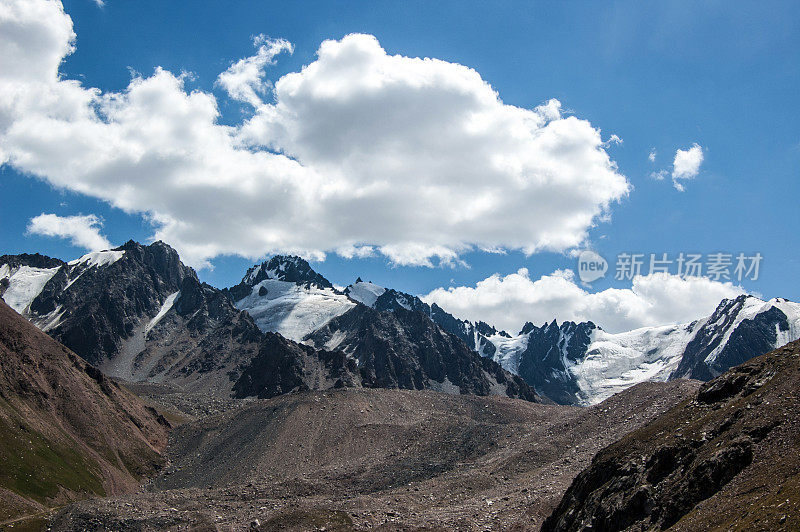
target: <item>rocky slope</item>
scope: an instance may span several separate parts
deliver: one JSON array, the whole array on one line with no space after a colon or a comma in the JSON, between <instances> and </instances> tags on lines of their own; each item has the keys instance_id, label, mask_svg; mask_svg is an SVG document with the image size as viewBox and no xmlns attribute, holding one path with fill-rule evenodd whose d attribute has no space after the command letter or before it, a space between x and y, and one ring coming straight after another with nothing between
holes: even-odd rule
<instances>
[{"instance_id":1,"label":"rocky slope","mask_svg":"<svg viewBox=\"0 0 800 532\"><path fill-rule=\"evenodd\" d=\"M356 361L341 351L330 351L317 349L290 341L275 333L264 333L264 337L255 356L251 359L234 386L234 396L238 398L250 397L269 398L286 393L313 390L324 390L347 387L360 387L362 383L360 374Z\"/></svg>"},{"instance_id":2,"label":"rocky slope","mask_svg":"<svg viewBox=\"0 0 800 532\"><path fill-rule=\"evenodd\" d=\"M167 452L172 464L152 484L147 492L121 498L86 501L68 507L51 524L54 530L144 530L192 528L210 530L365 530L535 530L552 510L575 475L588 464L594 452L631 430L643 425L697 390L697 382L683 380L670 383L647 383L635 387L595 407L584 408L544 405L502 397L482 397L407 390L349 389L291 394L251 403L243 408L177 428Z\"/></svg>"},{"instance_id":3,"label":"rocky slope","mask_svg":"<svg viewBox=\"0 0 800 532\"><path fill-rule=\"evenodd\" d=\"M138 326L123 350L114 358L101 366L107 373L132 382L161 383L176 386L185 391L203 392L222 397L230 396L233 386L241 375L243 369L260 350L264 342L264 336L248 314L236 309L224 293L192 277L186 277L174 299L164 306L155 317L145 324Z\"/></svg>"},{"instance_id":4,"label":"rocky slope","mask_svg":"<svg viewBox=\"0 0 800 532\"><path fill-rule=\"evenodd\" d=\"M146 406L135 396L28 322L0 300L0 522L22 514L36 513L46 508L89 496L121 494L133 490L142 478L152 475L164 462L160 453L166 445L168 423L152 409Z\"/></svg>"},{"instance_id":5,"label":"rocky slope","mask_svg":"<svg viewBox=\"0 0 800 532\"><path fill-rule=\"evenodd\" d=\"M379 311L393 311L399 309L418 311L427 316L442 329L464 341L467 346L483 356L494 358L496 348L494 343L486 339L490 336L510 336L503 331L498 331L493 327L483 322L474 323L456 318L434 303L430 305L422 301L419 297L392 289L384 288L369 282L365 282L358 278L355 283L348 286L345 291L351 298Z\"/></svg>"},{"instance_id":6,"label":"rocky slope","mask_svg":"<svg viewBox=\"0 0 800 532\"><path fill-rule=\"evenodd\" d=\"M800 525L800 425L795 414L800 406L797 387L800 377L800 342L794 342L734 368L702 386L698 392L652 422L598 453L591 465L576 478L557 508L544 524L543 530L659 530L670 527L675 530L721 529L796 530Z\"/></svg>"}]
</instances>

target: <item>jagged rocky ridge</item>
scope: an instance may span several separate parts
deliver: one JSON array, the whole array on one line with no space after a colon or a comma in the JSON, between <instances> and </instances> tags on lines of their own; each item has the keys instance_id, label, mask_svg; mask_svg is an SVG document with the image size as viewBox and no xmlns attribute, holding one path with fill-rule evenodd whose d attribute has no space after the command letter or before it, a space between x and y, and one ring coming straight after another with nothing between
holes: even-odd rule
<instances>
[{"instance_id":1,"label":"jagged rocky ridge","mask_svg":"<svg viewBox=\"0 0 800 532\"><path fill-rule=\"evenodd\" d=\"M479 354L493 359L509 371L520 376L539 393L561 404L592 405L639 382L689 378L708 380L735 365L800 337L800 305L779 298L766 302L752 296L741 296L732 300L723 300L711 316L690 323L646 328L620 333L608 333L592 322L552 322L538 327L528 322L516 337L482 322L473 323L456 318L435 304L429 305L415 296L365 282L360 279L344 291L351 297L378 310L414 309L426 314L443 329L457 336Z\"/></svg>"},{"instance_id":2,"label":"jagged rocky ridge","mask_svg":"<svg viewBox=\"0 0 800 532\"><path fill-rule=\"evenodd\" d=\"M794 342L732 369L702 386L695 396L684 401L646 426L633 432L597 454L589 467L578 475L556 509L543 525L542 531L593 530L724 530L731 529L792 530L800 528L800 501L797 497L800 466L800 425L795 414L800 406L796 385L800 377L800 342Z\"/></svg>"},{"instance_id":3,"label":"jagged rocky ridge","mask_svg":"<svg viewBox=\"0 0 800 532\"><path fill-rule=\"evenodd\" d=\"M306 341L318 348L342 351L357 361L362 384L369 387L415 389L431 389L452 393L466 393L480 395L503 395L537 401L535 393L522 379L502 369L500 365L475 353L459 338L445 331L421 312L400 307L390 311L379 311L361 304L344 314L332 319L324 326L306 337Z\"/></svg>"},{"instance_id":4,"label":"jagged rocky ridge","mask_svg":"<svg viewBox=\"0 0 800 532\"><path fill-rule=\"evenodd\" d=\"M238 287L222 291L199 281L193 271L182 264L174 250L159 242L146 247L131 241L118 249L93 253L67 264L40 256L8 256L0 267L4 298L11 299L25 316L107 373L126 380L177 385L183 389L226 395L269 397L294 390L321 389L344 386L389 387L420 389L443 386L449 391L481 394L500 393L533 400L537 397L529 387L492 362L482 359L421 315L421 319L445 338L434 354L418 347L392 351L390 366L360 367L354 357L294 343L328 322L331 318L359 305L297 257L278 257L250 269ZM461 384L448 389L444 375L452 374ZM410 380L402 373L405 368L419 368ZM404 330L403 335L414 344L414 333ZM246 295L234 305L235 294ZM466 368L460 373L453 369L460 364Z\"/></svg>"},{"instance_id":5,"label":"jagged rocky ridge","mask_svg":"<svg viewBox=\"0 0 800 532\"><path fill-rule=\"evenodd\" d=\"M250 268L239 285L221 291L199 282L193 271L183 266L174 250L159 242L146 247L130 242L116 250L90 254L70 263L38 255L0 256L0 295L37 325L109 373L126 379L176 383L196 389L215 389L227 393L260 350L258 331L277 333L294 342L305 341L347 313L363 305L380 313L417 312L465 343L473 351L496 362L551 399L562 404L593 404L638 382L688 377L708 380L729 367L800 336L800 305L780 299L765 302L751 296L722 301L712 316L691 323L641 329L613 334L590 322L535 325L527 323L515 337L482 322L474 323L456 318L435 304L428 304L415 296L360 280L340 291L300 257L278 256ZM316 374L332 362L327 359L321 366L290 363L294 376L273 389L303 388L313 372L318 385L346 382L361 383L362 366L348 378L325 379Z\"/></svg>"},{"instance_id":6,"label":"jagged rocky ridge","mask_svg":"<svg viewBox=\"0 0 800 532\"><path fill-rule=\"evenodd\" d=\"M356 305L347 295L335 289L330 282L312 269L306 260L297 257L275 256L271 260L250 268L239 284L225 291L239 309L247 311L264 332L276 332L289 339L299 341L334 317L342 314Z\"/></svg>"},{"instance_id":7,"label":"jagged rocky ridge","mask_svg":"<svg viewBox=\"0 0 800 532\"><path fill-rule=\"evenodd\" d=\"M623 333L608 333L592 322L559 324L555 322L539 327L527 323L518 337L498 342L498 357L505 367L517 373L541 393L562 404L594 404L634 384L645 381L663 381L679 378L711 379L729 368L800 337L800 305L779 298L767 301L743 294L734 300L723 300L711 316L685 324L643 328Z\"/></svg>"}]
</instances>

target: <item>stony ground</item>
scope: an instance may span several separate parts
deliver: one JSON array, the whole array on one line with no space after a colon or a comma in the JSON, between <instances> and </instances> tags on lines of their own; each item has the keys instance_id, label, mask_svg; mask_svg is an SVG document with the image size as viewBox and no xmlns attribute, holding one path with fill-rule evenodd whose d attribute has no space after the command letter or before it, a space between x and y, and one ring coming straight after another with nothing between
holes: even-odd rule
<instances>
[{"instance_id":1,"label":"stony ground","mask_svg":"<svg viewBox=\"0 0 800 532\"><path fill-rule=\"evenodd\" d=\"M196 419L173 431L167 453L170 463L163 473L132 496L82 501L61 511L50 524L54 530L167 530L346 530L374 528L386 530L538 530L576 475L587 466L597 451L658 416L696 391L699 384L689 380L664 384L649 383L637 386L592 408L545 405L498 397L456 396L431 392L364 389L306 393L241 404L203 406L191 416ZM158 389L148 389L148 397L177 411L186 406L173 391L159 398ZM204 417L204 411L220 413Z\"/></svg>"}]
</instances>

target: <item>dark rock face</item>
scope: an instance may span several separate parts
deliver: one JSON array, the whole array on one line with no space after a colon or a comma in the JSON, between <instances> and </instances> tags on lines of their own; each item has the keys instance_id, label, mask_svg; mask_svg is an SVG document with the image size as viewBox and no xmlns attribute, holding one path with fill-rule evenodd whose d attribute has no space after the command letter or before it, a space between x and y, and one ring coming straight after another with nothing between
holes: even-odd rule
<instances>
[{"instance_id":1,"label":"dark rock face","mask_svg":"<svg viewBox=\"0 0 800 532\"><path fill-rule=\"evenodd\" d=\"M185 277L196 277L194 271L182 264L176 252L164 243L158 241L146 247L131 241L115 250L123 253L119 260L107 263L95 264L90 261L69 263L37 254L26 254L1 257L0 262L12 267L23 266L58 269L31 303L25 316L59 341L91 363L97 364L116 355L125 341L133 334L134 327L143 319L156 313L167 296L178 290Z\"/></svg>"},{"instance_id":2,"label":"dark rock face","mask_svg":"<svg viewBox=\"0 0 800 532\"><path fill-rule=\"evenodd\" d=\"M551 324L537 327L530 323L525 324L521 333L529 335L527 347L520 357L519 375L540 393L560 404L577 404L579 390L574 377L567 369L568 363L583 359L591 340L591 333L597 327L591 322L563 322L560 327L554 320Z\"/></svg>"},{"instance_id":3,"label":"dark rock face","mask_svg":"<svg viewBox=\"0 0 800 532\"><path fill-rule=\"evenodd\" d=\"M46 332L91 363L97 364L116 355L125 340L132 335L135 327L142 319L155 315L168 295L179 290L183 279L187 277L196 278L194 271L182 264L174 250L160 241L145 247L132 241L117 249L125 252L122 258L112 264L101 266L76 265L62 268L47 284L31 306L31 310L41 315L59 308L65 311L57 325Z\"/></svg>"},{"instance_id":4,"label":"dark rock face","mask_svg":"<svg viewBox=\"0 0 800 532\"><path fill-rule=\"evenodd\" d=\"M33 254L24 253L16 255L0 255L0 264L8 264L12 269L21 266L27 266L35 268L54 268L60 266L64 266L66 263L61 260L36 253Z\"/></svg>"},{"instance_id":5,"label":"dark rock face","mask_svg":"<svg viewBox=\"0 0 800 532\"><path fill-rule=\"evenodd\" d=\"M491 358L496 354L496 346L486 338L495 334L509 335L505 331L500 331L482 321L474 324L466 320L459 319L445 311L435 303L430 306L415 296L388 288L385 293L378 297L372 308L381 311L394 311L398 309L416 311L424 314L445 331L461 339L467 346L483 356Z\"/></svg>"},{"instance_id":6,"label":"dark rock face","mask_svg":"<svg viewBox=\"0 0 800 532\"><path fill-rule=\"evenodd\" d=\"M702 386L693 399L686 400L645 427L634 432L597 454L590 466L578 475L558 506L542 527L542 531L585 530L664 529L675 526L680 530L709 529L727 529L732 523L747 530L746 522L758 523L757 528L768 529L786 521L788 509L752 502L778 490L780 502L794 500L796 493L790 488L781 494L780 486L797 484L800 425L786 414L797 408L796 381L800 372L800 342L793 343L736 367Z\"/></svg>"},{"instance_id":7,"label":"dark rock face","mask_svg":"<svg viewBox=\"0 0 800 532\"><path fill-rule=\"evenodd\" d=\"M424 314L399 306L391 312L381 312L360 304L310 335L306 339L315 346L341 350L358 360L362 385L366 387L412 389L442 389L446 391L449 386L457 386L460 393L481 395L500 394L536 401L539 397L521 379L505 371L496 363L475 353L463 341L441 329Z\"/></svg>"},{"instance_id":8,"label":"dark rock face","mask_svg":"<svg viewBox=\"0 0 800 532\"><path fill-rule=\"evenodd\" d=\"M776 307L772 307L750 319L743 320L735 329L712 363L708 364L705 360L724 341L726 331L733 327L737 316L744 306L748 296L743 295L733 300L723 300L704 326L700 328L687 346L678 368L672 373L671 378L692 378L707 381L734 366L744 362L753 356L765 353L774 347L777 340L777 328L783 331L788 330L789 326L786 315Z\"/></svg>"},{"instance_id":9,"label":"dark rock face","mask_svg":"<svg viewBox=\"0 0 800 532\"><path fill-rule=\"evenodd\" d=\"M290 256L276 255L269 260L248 269L243 279L238 285L225 289L225 293L235 302L249 295L253 286L266 279L274 279L294 283L308 287L312 286L333 289L333 285L328 280L313 269L307 261L297 256Z\"/></svg>"},{"instance_id":10,"label":"dark rock face","mask_svg":"<svg viewBox=\"0 0 800 532\"><path fill-rule=\"evenodd\" d=\"M233 387L235 397L240 398L254 396L261 398L269 398L290 392L349 387L360 387L361 381L356 361L339 351L316 350L308 346L292 342L275 333L265 333L256 355L251 361Z\"/></svg>"},{"instance_id":11,"label":"dark rock face","mask_svg":"<svg viewBox=\"0 0 800 532\"><path fill-rule=\"evenodd\" d=\"M144 349L136 355L133 363L134 375L133 380L172 382L188 389L205 391L227 396L243 369L257 353L264 336L248 314L235 308L229 298L221 291L192 277L185 277L181 285L179 297L175 301L172 308L147 334Z\"/></svg>"}]
</instances>

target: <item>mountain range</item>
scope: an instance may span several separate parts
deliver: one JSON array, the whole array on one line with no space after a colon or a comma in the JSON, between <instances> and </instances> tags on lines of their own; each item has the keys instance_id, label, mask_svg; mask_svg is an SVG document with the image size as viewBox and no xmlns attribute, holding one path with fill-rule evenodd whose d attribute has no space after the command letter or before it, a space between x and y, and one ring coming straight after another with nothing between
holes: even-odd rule
<instances>
[{"instance_id":1,"label":"mountain range","mask_svg":"<svg viewBox=\"0 0 800 532\"><path fill-rule=\"evenodd\" d=\"M188 391L201 391L226 397L270 397L293 391L349 387L369 387L419 389L444 389L453 393L497 394L539 401L537 394L521 378L504 370L499 364L483 358L424 317L412 312L402 315L372 310L347 297L298 257L277 257L249 270L240 284L224 291L200 282L194 271L182 264L174 250L160 242L145 246L131 241L116 249L92 253L68 263L36 255L0 256L0 292L9 305L43 330L111 376L128 381L176 385ZM367 312L363 319L351 319L349 326L372 325L372 335L353 334L348 345L335 349L298 342L338 318L352 317Z\"/></svg>"},{"instance_id":2,"label":"mountain range","mask_svg":"<svg viewBox=\"0 0 800 532\"><path fill-rule=\"evenodd\" d=\"M526 324L518 334L463 320L410 294L361 280L339 289L299 257L276 256L249 269L237 285L222 290L201 282L168 245L129 242L118 248L89 254L69 262L32 253L0 257L0 526L61 530L225 530L403 530L419 528L533 530L726 529L744 524L753 529L791 529L798 525L796 393L798 367L798 305L783 299L764 301L749 295L722 301L712 315L688 323L609 333L593 322Z\"/></svg>"},{"instance_id":3,"label":"mountain range","mask_svg":"<svg viewBox=\"0 0 800 532\"><path fill-rule=\"evenodd\" d=\"M0 295L13 308L45 332L111 376L134 382L170 383L184 389L222 395L270 397L295 390L353 387L416 389L484 395L496 394L575 405L592 405L639 382L691 378L709 381L729 368L800 337L800 305L783 299L763 300L747 295L721 302L712 315L689 323L645 328L611 334L594 322L527 324L515 336L484 323L458 319L434 303L429 305L416 296L358 279L341 291L298 256L276 256L249 269L239 284L221 290L199 281L195 272L183 264L174 250L160 241L146 246L132 241L116 249L92 253L70 262L34 254L0 256Z\"/></svg>"}]
</instances>

